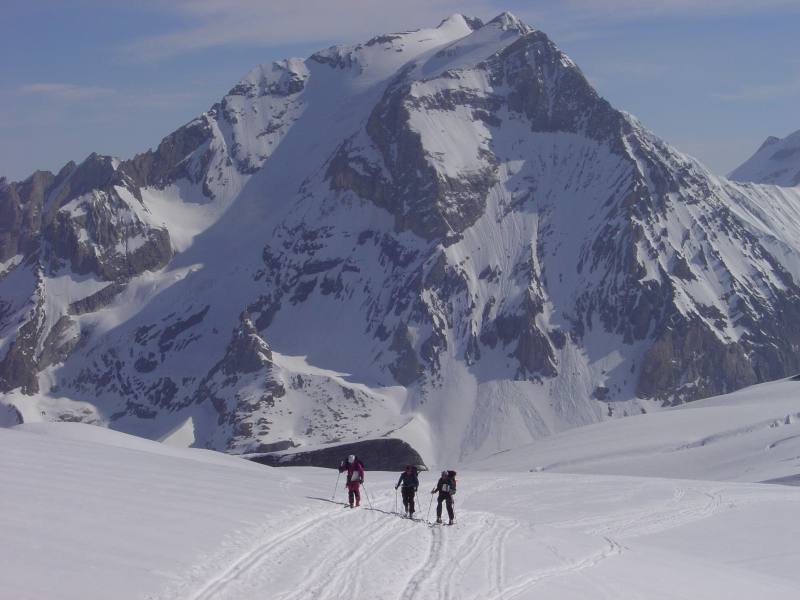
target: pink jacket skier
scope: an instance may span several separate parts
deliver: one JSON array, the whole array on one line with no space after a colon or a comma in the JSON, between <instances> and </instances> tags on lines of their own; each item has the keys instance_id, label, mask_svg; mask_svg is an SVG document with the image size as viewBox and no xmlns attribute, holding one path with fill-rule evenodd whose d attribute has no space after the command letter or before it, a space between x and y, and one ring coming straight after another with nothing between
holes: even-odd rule
<instances>
[{"instance_id":1,"label":"pink jacket skier","mask_svg":"<svg viewBox=\"0 0 800 600\"><path fill-rule=\"evenodd\" d=\"M339 473L347 472L347 479L346 486L348 490L348 498L350 507L360 506L360 485L364 480L364 469L362 464L355 455L349 455L346 461L342 461L339 467Z\"/></svg>"}]
</instances>

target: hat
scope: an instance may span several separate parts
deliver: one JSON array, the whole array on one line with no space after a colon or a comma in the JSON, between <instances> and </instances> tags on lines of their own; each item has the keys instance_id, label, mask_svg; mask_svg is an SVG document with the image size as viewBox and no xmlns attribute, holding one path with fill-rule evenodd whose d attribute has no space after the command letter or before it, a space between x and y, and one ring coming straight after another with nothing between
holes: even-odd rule
<instances>
[{"instance_id":1,"label":"hat","mask_svg":"<svg viewBox=\"0 0 800 600\"><path fill-rule=\"evenodd\" d=\"M348 458L348 463L354 463L355 459L355 456L353 455L349 455Z\"/></svg>"}]
</instances>

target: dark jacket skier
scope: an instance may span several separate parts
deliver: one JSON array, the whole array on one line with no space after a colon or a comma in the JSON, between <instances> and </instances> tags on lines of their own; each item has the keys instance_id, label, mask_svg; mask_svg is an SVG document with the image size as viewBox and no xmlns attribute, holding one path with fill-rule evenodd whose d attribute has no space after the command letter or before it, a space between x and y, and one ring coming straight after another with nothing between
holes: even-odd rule
<instances>
[{"instance_id":1,"label":"dark jacket skier","mask_svg":"<svg viewBox=\"0 0 800 600\"><path fill-rule=\"evenodd\" d=\"M355 455L349 455L346 461L342 461L339 467L339 473L347 472L347 479L346 486L348 490L348 498L350 507L360 506L360 493L359 488L361 483L363 483L365 474L363 465Z\"/></svg>"},{"instance_id":2,"label":"dark jacket skier","mask_svg":"<svg viewBox=\"0 0 800 600\"><path fill-rule=\"evenodd\" d=\"M415 506L414 499L419 485L417 469L411 465L406 465L405 469L399 478L395 488L401 487L402 499L405 512L408 517L412 518L415 511Z\"/></svg>"},{"instance_id":3,"label":"dark jacket skier","mask_svg":"<svg viewBox=\"0 0 800 600\"><path fill-rule=\"evenodd\" d=\"M442 503L445 502L449 518L449 524L452 525L454 518L453 497L456 492L456 485L455 472L445 470L441 472L441 476L431 494L438 493L436 515L437 513L437 523L441 523Z\"/></svg>"}]
</instances>

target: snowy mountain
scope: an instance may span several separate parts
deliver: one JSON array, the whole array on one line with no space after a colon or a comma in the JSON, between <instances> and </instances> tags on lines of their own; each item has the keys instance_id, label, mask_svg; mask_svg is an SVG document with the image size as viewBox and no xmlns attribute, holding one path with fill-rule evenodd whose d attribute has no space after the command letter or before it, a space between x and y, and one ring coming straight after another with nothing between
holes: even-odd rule
<instances>
[{"instance_id":1,"label":"snowy mountain","mask_svg":"<svg viewBox=\"0 0 800 600\"><path fill-rule=\"evenodd\" d=\"M153 438L236 452L269 451L388 436L406 440L429 461L481 456L605 418L705 397L800 371L800 189L740 184L716 177L597 95L576 65L543 34L506 13L485 24L455 14L435 28L385 35L355 46L334 46L308 57L258 66L207 112L165 138L158 148L125 161L95 155L56 174L38 172L22 183L0 183L0 389L23 420L82 420Z\"/></svg>"},{"instance_id":2,"label":"snowy mountain","mask_svg":"<svg viewBox=\"0 0 800 600\"><path fill-rule=\"evenodd\" d=\"M797 412L797 381L782 381L652 414L606 422L552 436L530 448L509 451L459 469L455 527L428 527L423 520L436 514L428 493L436 475L421 473L416 522L401 518L394 488L398 474L367 471L365 500L359 510L342 509L345 494L334 470L304 467L269 468L215 452L173 447L79 423L38 423L0 430L0 478L8 484L0 498L0 575L3 598L198 600L376 598L399 600L517 598L718 599L795 599L800 576L796 567L800 546L799 487L745 483L797 472L800 449L799 420L766 427L763 419ZM733 472L739 482L720 481ZM679 469L693 478L674 478ZM548 468L531 472L533 463Z\"/></svg>"},{"instance_id":3,"label":"snowy mountain","mask_svg":"<svg viewBox=\"0 0 800 600\"><path fill-rule=\"evenodd\" d=\"M788 187L800 185L800 129L782 139L772 136L768 137L755 154L729 174L730 179L738 181L771 184Z\"/></svg>"}]
</instances>

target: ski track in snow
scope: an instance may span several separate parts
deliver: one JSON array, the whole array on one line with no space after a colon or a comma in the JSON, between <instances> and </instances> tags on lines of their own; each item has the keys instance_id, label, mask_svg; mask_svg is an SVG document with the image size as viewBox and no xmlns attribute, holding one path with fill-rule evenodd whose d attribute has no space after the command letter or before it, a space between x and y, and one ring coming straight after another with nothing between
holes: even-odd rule
<instances>
[{"instance_id":1,"label":"ski track in snow","mask_svg":"<svg viewBox=\"0 0 800 600\"><path fill-rule=\"evenodd\" d=\"M615 514L551 523L547 524L552 527L581 529L588 534L596 536L612 535L621 539L656 533L710 517L724 508L725 504L719 491L708 492L678 487L674 491L672 498L659 504L638 510L622 509Z\"/></svg>"},{"instance_id":2,"label":"ski track in snow","mask_svg":"<svg viewBox=\"0 0 800 600\"><path fill-rule=\"evenodd\" d=\"M225 567L223 558L217 558L218 574L204 582L185 581L181 591L168 597L189 600L233 600L256 597L268 590L273 600L335 600L347 597L404 600L511 600L532 597L547 590L552 581L569 576L589 577L596 598L615 598L619 591L592 571L605 561L621 555L626 549L619 540L655 534L704 520L724 510L748 504L748 495L729 494L716 487L692 486L690 482L680 482L663 495L633 509L628 501L635 498L637 490L620 493L620 510L557 522L540 521L515 519L492 511L463 509L474 498L479 506L487 489L511 495L508 499L542 509L535 495L513 497L517 479L499 478L472 486L458 497L455 526L436 526L422 520L411 521L394 512L394 493L384 492L371 497L372 507L365 494L363 507L351 511L330 500L308 496L303 511L280 517L284 522L299 519L295 526L280 528L274 514L264 522L264 538ZM430 519L434 518L433 500L422 502L416 499L420 514L426 514L430 503ZM184 593L193 586L194 593Z\"/></svg>"},{"instance_id":3,"label":"ski track in snow","mask_svg":"<svg viewBox=\"0 0 800 600\"><path fill-rule=\"evenodd\" d=\"M566 560L563 564L556 567L541 570L523 578L519 581L508 586L498 595L490 600L512 600L519 597L531 588L549 579L582 571L596 566L603 561L607 559L622 553L622 545L610 538L604 538L607 545L600 551L582 559L572 560Z\"/></svg>"},{"instance_id":4,"label":"ski track in snow","mask_svg":"<svg viewBox=\"0 0 800 600\"><path fill-rule=\"evenodd\" d=\"M585 556L563 556L563 552L540 541L560 564L508 578L506 549L509 538L521 528L519 521L483 511L457 509L457 523L453 526L436 526L424 521L408 521L392 511L393 496L373 500L376 505L353 510L323 509L293 526L275 533L244 554L186 598L197 600L246 598L272 584L270 596L276 600L333 600L345 597L375 597L369 586L372 561L395 563L397 574L397 600L449 600L474 599L508 600L522 596L530 589L553 578L592 568L604 560L621 553L621 545L608 536L605 530L623 533L633 531L647 521L645 514L633 514L628 522L616 522L592 532L603 542L600 549ZM325 549L312 564L294 564L289 578L297 579L292 585L280 572L286 568L279 557L302 556L311 547ZM467 573L486 572L483 586L471 587L462 581ZM654 527L664 519L666 527L683 522L683 518L668 519L656 513L652 522ZM459 504L491 485L478 485L470 494L460 497ZM384 581L382 589L385 594L387 586Z\"/></svg>"},{"instance_id":5,"label":"ski track in snow","mask_svg":"<svg viewBox=\"0 0 800 600\"><path fill-rule=\"evenodd\" d=\"M297 525L267 540L261 545L244 555L220 575L209 582L199 593L192 597L192 600L211 600L215 598L229 586L241 577L246 575L272 556L276 552L281 552L286 544L296 537L313 531L320 522L331 517L327 514L320 514Z\"/></svg>"}]
</instances>

